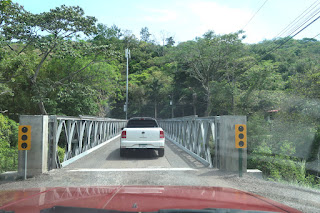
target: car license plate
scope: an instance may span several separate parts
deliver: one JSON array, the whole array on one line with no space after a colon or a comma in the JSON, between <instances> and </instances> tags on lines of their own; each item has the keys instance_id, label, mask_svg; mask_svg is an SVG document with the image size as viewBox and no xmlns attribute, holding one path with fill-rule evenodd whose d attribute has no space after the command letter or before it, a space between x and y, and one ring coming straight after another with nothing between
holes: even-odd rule
<instances>
[{"instance_id":1,"label":"car license plate","mask_svg":"<svg viewBox=\"0 0 320 213\"><path fill-rule=\"evenodd\" d=\"M147 144L139 144L139 148L147 148Z\"/></svg>"}]
</instances>

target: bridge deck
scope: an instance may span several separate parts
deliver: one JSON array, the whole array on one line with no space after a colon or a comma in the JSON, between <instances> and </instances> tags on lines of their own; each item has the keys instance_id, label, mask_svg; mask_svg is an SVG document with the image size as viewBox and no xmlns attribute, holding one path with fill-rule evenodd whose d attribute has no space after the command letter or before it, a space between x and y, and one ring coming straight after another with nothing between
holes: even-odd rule
<instances>
[{"instance_id":1,"label":"bridge deck","mask_svg":"<svg viewBox=\"0 0 320 213\"><path fill-rule=\"evenodd\" d=\"M149 170L156 170L158 169L163 170L167 169L170 170L183 170L183 168L187 169L194 168L192 169L198 169L206 167L191 156L167 140L165 147L165 157L158 157L157 151L153 150L137 150L126 153L128 154L124 157L120 157L119 142L119 138L114 140L95 151L63 168L67 170L96 171L106 171L114 169L118 169L119 170L123 169L125 170L130 168L133 171L140 171L143 167L144 171Z\"/></svg>"}]
</instances>

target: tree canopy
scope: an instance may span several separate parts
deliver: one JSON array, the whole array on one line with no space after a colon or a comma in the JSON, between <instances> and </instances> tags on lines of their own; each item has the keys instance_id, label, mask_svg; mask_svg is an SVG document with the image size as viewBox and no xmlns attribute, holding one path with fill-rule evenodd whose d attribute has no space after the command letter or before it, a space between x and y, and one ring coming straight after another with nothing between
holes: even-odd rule
<instances>
[{"instance_id":1,"label":"tree canopy","mask_svg":"<svg viewBox=\"0 0 320 213\"><path fill-rule=\"evenodd\" d=\"M139 41L131 31L122 29L115 25L109 26L97 22L96 18L85 15L84 10L77 6L61 6L39 14L32 14L19 5L10 1L1 1L1 37L0 67L1 111L8 110L8 114L59 114L70 115L85 114L116 117L124 117L123 109L125 93L125 78L126 62L123 49L130 48L132 57L129 61L129 116L140 115L162 117L178 116L190 115L196 113L200 116L232 114L249 114L280 108L280 101L277 95L288 96L295 94L311 100L319 99L319 74L318 70L319 52L319 42L314 39L291 40L276 51L269 51L286 38L267 40L257 44L246 44L241 41L245 37L243 31L220 35L211 30L191 41L176 43L172 37L163 38L165 42L154 42L150 40L151 33L147 26L141 29Z\"/></svg>"}]
</instances>

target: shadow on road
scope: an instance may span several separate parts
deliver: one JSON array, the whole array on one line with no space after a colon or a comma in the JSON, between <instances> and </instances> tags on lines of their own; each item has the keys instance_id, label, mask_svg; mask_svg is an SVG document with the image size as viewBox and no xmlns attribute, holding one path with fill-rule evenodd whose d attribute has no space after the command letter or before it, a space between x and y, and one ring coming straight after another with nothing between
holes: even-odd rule
<instances>
[{"instance_id":1,"label":"shadow on road","mask_svg":"<svg viewBox=\"0 0 320 213\"><path fill-rule=\"evenodd\" d=\"M190 168L195 168L197 169L206 168L208 167L204 165L199 161L184 151L174 144L168 140L166 140L166 143L167 147L171 149L175 154L179 156L179 158L183 160Z\"/></svg>"},{"instance_id":2,"label":"shadow on road","mask_svg":"<svg viewBox=\"0 0 320 213\"><path fill-rule=\"evenodd\" d=\"M158 152L152 149L148 149L144 150L140 149L132 150L127 151L124 157L120 157L120 148L118 148L110 153L107 157L106 160L128 160L153 160L158 159Z\"/></svg>"}]
</instances>

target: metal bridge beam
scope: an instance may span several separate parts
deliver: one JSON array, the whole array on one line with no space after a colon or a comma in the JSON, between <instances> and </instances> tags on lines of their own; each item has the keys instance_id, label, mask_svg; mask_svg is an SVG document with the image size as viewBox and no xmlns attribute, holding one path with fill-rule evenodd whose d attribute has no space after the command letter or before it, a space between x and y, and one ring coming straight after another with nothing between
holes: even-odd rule
<instances>
[{"instance_id":1,"label":"metal bridge beam","mask_svg":"<svg viewBox=\"0 0 320 213\"><path fill-rule=\"evenodd\" d=\"M90 149L120 134L121 128L126 125L126 120L114 119L109 118L87 117L82 116L78 117L37 115L22 115L20 118L20 125L32 125L31 138L31 150L28 151L28 163L27 167L28 171L28 176L34 176L46 172L51 169L60 168L64 165L63 162L67 161L80 155ZM19 175L23 176L24 162L24 158L23 151L19 151L18 160L19 158L18 169Z\"/></svg>"},{"instance_id":2,"label":"metal bridge beam","mask_svg":"<svg viewBox=\"0 0 320 213\"><path fill-rule=\"evenodd\" d=\"M246 124L246 116L216 116L199 118L198 116L190 116L188 117L176 118L159 120L159 124L165 131L166 137L187 152L193 156L205 165L211 167L219 168L219 169L227 171L238 171L238 160L239 162L238 151L235 147L235 124ZM247 171L247 149L243 149L243 171Z\"/></svg>"}]
</instances>

